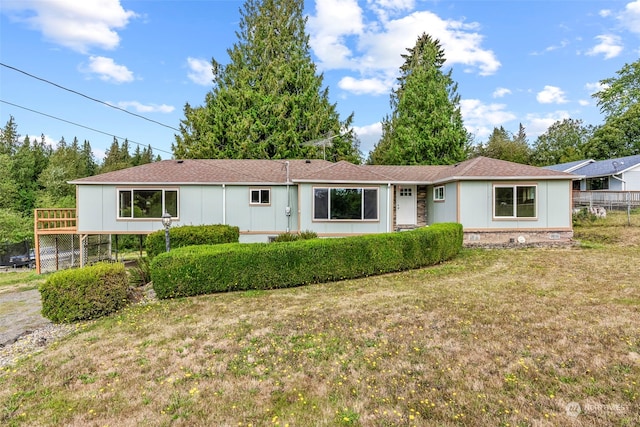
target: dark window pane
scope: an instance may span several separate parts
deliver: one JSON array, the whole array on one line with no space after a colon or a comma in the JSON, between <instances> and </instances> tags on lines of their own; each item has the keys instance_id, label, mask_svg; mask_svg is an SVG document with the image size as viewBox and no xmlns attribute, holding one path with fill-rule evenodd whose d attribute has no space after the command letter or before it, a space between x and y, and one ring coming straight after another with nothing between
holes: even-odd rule
<instances>
[{"instance_id":1,"label":"dark window pane","mask_svg":"<svg viewBox=\"0 0 640 427\"><path fill-rule=\"evenodd\" d=\"M269 204L270 202L270 190L266 189L264 190L260 190L260 202L263 204Z\"/></svg>"},{"instance_id":2,"label":"dark window pane","mask_svg":"<svg viewBox=\"0 0 640 427\"><path fill-rule=\"evenodd\" d=\"M331 219L340 219L344 220L355 219L362 219L362 189L350 188L333 188L331 192L330 204L331 208Z\"/></svg>"},{"instance_id":3,"label":"dark window pane","mask_svg":"<svg viewBox=\"0 0 640 427\"><path fill-rule=\"evenodd\" d=\"M364 189L364 219L368 219L373 220L378 219L378 193L377 189Z\"/></svg>"},{"instance_id":4,"label":"dark window pane","mask_svg":"<svg viewBox=\"0 0 640 427\"><path fill-rule=\"evenodd\" d=\"M324 188L315 188L314 191L314 219L328 219L328 189Z\"/></svg>"},{"instance_id":5,"label":"dark window pane","mask_svg":"<svg viewBox=\"0 0 640 427\"><path fill-rule=\"evenodd\" d=\"M532 186L528 187L517 187L517 217L535 217L535 192L536 188Z\"/></svg>"},{"instance_id":6,"label":"dark window pane","mask_svg":"<svg viewBox=\"0 0 640 427\"><path fill-rule=\"evenodd\" d=\"M251 190L251 202L252 204L256 204L260 203L260 190Z\"/></svg>"},{"instance_id":7,"label":"dark window pane","mask_svg":"<svg viewBox=\"0 0 640 427\"><path fill-rule=\"evenodd\" d=\"M123 191L119 191L119 217L124 218L128 218L132 217L131 190L125 190Z\"/></svg>"},{"instance_id":8,"label":"dark window pane","mask_svg":"<svg viewBox=\"0 0 640 427\"><path fill-rule=\"evenodd\" d=\"M162 190L134 190L134 218L161 218L162 214Z\"/></svg>"},{"instance_id":9,"label":"dark window pane","mask_svg":"<svg viewBox=\"0 0 640 427\"><path fill-rule=\"evenodd\" d=\"M495 187L495 217L510 217L514 216L514 211L513 207L514 203L513 196L513 187Z\"/></svg>"},{"instance_id":10,"label":"dark window pane","mask_svg":"<svg viewBox=\"0 0 640 427\"><path fill-rule=\"evenodd\" d=\"M165 190L165 208L168 213L173 217L178 217L178 201L177 196L178 192L174 190Z\"/></svg>"}]
</instances>

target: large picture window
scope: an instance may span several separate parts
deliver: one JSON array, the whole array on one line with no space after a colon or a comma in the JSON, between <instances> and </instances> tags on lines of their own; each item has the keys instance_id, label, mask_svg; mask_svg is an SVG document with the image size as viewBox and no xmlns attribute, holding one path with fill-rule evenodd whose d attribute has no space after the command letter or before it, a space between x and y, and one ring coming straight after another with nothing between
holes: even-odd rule
<instances>
[{"instance_id":1,"label":"large picture window","mask_svg":"<svg viewBox=\"0 0 640 427\"><path fill-rule=\"evenodd\" d=\"M174 218L178 217L178 190L154 189L122 189L118 191L118 218L124 218L147 219L160 219L165 211L169 213Z\"/></svg>"},{"instance_id":2,"label":"large picture window","mask_svg":"<svg viewBox=\"0 0 640 427\"><path fill-rule=\"evenodd\" d=\"M378 188L314 188L314 214L313 218L316 220L378 220Z\"/></svg>"},{"instance_id":3,"label":"large picture window","mask_svg":"<svg viewBox=\"0 0 640 427\"><path fill-rule=\"evenodd\" d=\"M527 186L514 185L510 186L494 186L494 217L501 218L535 218L537 210L536 191L536 186Z\"/></svg>"}]
</instances>

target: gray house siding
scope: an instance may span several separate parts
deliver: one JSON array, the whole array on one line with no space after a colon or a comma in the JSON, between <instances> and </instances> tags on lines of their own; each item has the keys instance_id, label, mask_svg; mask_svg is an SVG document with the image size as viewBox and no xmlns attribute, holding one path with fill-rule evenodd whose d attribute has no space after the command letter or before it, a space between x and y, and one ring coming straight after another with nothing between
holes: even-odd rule
<instances>
[{"instance_id":1,"label":"gray house siding","mask_svg":"<svg viewBox=\"0 0 640 427\"><path fill-rule=\"evenodd\" d=\"M440 186L429 186L427 193L427 217L429 225L437 223L448 222L458 222L457 214L458 208L458 186L456 182L453 182L444 184L445 190L445 201L434 201L434 188Z\"/></svg>"},{"instance_id":2,"label":"gray house siding","mask_svg":"<svg viewBox=\"0 0 640 427\"><path fill-rule=\"evenodd\" d=\"M536 229L570 229L572 225L570 213L571 186L569 181L541 181L516 183L520 185L536 185L536 217L529 219L504 219L494 218L493 211L494 185L517 184L512 182L462 181L459 186L460 194L458 199L460 203L459 218L460 222L466 230Z\"/></svg>"},{"instance_id":3,"label":"gray house siding","mask_svg":"<svg viewBox=\"0 0 640 427\"><path fill-rule=\"evenodd\" d=\"M290 186L291 217L286 217L285 210L287 203L287 186L203 185L183 185L169 187L178 190L178 218L173 221L172 226L214 224L226 224L238 226L242 234L241 241L267 241L268 237L291 230L297 230L297 202L295 198L297 192L295 186ZM157 189L162 187L156 186L78 185L78 234L146 234L163 228L160 219L118 219L118 190L129 188L150 188ZM250 192L252 188L270 189L270 203L265 205L250 205Z\"/></svg>"}]
</instances>

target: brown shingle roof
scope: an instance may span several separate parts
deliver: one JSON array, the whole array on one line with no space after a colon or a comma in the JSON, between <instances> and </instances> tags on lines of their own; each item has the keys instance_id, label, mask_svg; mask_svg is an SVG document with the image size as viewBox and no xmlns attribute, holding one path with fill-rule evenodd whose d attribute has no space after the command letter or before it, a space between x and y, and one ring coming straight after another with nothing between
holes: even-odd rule
<instances>
[{"instance_id":1,"label":"brown shingle roof","mask_svg":"<svg viewBox=\"0 0 640 427\"><path fill-rule=\"evenodd\" d=\"M287 182L287 162L289 166L289 178L291 182L386 183L411 182L416 183L439 183L458 180L489 179L570 179L575 176L567 173L483 157L479 157L449 166L399 166L357 165L344 161L333 163L322 160L255 160L233 159L166 160L70 181L71 184L200 184L207 183L224 184L271 184Z\"/></svg>"}]
</instances>

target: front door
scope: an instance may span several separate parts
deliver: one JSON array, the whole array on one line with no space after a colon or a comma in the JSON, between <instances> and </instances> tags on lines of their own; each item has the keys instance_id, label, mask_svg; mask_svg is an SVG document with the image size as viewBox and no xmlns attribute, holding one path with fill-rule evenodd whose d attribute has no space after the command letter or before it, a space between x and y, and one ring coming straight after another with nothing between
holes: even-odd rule
<instances>
[{"instance_id":1,"label":"front door","mask_svg":"<svg viewBox=\"0 0 640 427\"><path fill-rule=\"evenodd\" d=\"M396 226L411 225L416 225L416 195L417 189L415 185L404 185L400 186L396 186Z\"/></svg>"}]
</instances>

